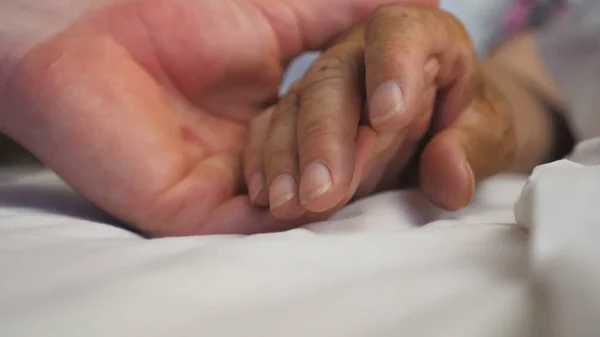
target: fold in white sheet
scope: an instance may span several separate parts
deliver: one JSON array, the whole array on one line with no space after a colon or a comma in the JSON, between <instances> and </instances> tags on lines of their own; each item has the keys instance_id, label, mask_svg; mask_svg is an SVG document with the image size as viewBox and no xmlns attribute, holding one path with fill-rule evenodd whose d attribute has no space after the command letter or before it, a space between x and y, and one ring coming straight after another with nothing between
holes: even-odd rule
<instances>
[{"instance_id":1,"label":"fold in white sheet","mask_svg":"<svg viewBox=\"0 0 600 337\"><path fill-rule=\"evenodd\" d=\"M600 140L595 139L580 143L569 160L563 160L537 168L531 177L516 208L516 217L518 222L531 228L530 261L531 289L534 301L535 323L535 336L552 337L597 337L600 333L600 229L600 165Z\"/></svg>"},{"instance_id":2,"label":"fold in white sheet","mask_svg":"<svg viewBox=\"0 0 600 337\"><path fill-rule=\"evenodd\" d=\"M108 225L109 219L50 174L46 173L0 185L0 336L88 337L97 336L129 337L188 336L246 336L275 337L284 336L371 337L404 335L414 337L456 336L499 337L524 336L529 329L526 272L527 232L514 224L512 207L522 187L523 179L519 177L500 177L483 185L474 204L467 210L456 214L440 212L415 191L387 193L363 200L342 211L332 220L284 233L252 236L221 236L144 240L122 229Z\"/></svg>"},{"instance_id":3,"label":"fold in white sheet","mask_svg":"<svg viewBox=\"0 0 600 337\"><path fill-rule=\"evenodd\" d=\"M530 180L515 211L520 224L516 226L512 210L525 180L514 176L497 177L482 185L472 206L459 213L440 212L415 191L389 193L368 198L345 209L332 220L284 233L248 237L236 236L193 237L146 241L127 231L109 225L109 219L49 173L0 184L0 336L199 336L401 336L520 337L533 335L547 337L597 337L600 290L598 208L600 197L600 169L563 161L538 168ZM591 141L576 150L573 160L594 164L598 151Z\"/></svg>"}]
</instances>

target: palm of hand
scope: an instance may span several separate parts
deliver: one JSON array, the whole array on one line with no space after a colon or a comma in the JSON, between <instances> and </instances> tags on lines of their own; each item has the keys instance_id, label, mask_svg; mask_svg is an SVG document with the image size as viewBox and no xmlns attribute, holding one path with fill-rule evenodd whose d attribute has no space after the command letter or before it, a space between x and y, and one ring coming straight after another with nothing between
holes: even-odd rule
<instances>
[{"instance_id":1,"label":"palm of hand","mask_svg":"<svg viewBox=\"0 0 600 337\"><path fill-rule=\"evenodd\" d=\"M36 132L26 132L20 137L23 143L85 196L115 215L155 235L178 235L218 232L257 232L282 228L265 228L269 215L250 205L245 196L236 196L240 187L241 165L238 154L244 144L247 122L276 98L283 65L280 47L268 22L260 12L239 1L204 2L151 0L120 4L94 12L53 39L29 53L24 59L10 85L15 109L22 111L18 123L36 125Z\"/></svg>"}]
</instances>

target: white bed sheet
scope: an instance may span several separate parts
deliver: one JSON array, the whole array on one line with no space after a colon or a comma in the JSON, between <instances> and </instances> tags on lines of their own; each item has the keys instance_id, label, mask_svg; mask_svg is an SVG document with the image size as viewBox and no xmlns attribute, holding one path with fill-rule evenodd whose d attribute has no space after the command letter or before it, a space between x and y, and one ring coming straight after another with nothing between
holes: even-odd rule
<instances>
[{"instance_id":1,"label":"white bed sheet","mask_svg":"<svg viewBox=\"0 0 600 337\"><path fill-rule=\"evenodd\" d=\"M442 336L479 337L496 336L593 337L600 329L597 316L600 311L600 251L596 242L600 234L600 168L563 161L541 167L534 173L517 207L518 226L514 220L513 205L519 198L525 179L517 176L500 176L482 185L472 206L458 214L440 212L415 191L395 192L371 197L346 208L332 220L283 233L251 236L218 236L145 240L112 224L112 220L47 172L0 183L0 336L278 336ZM577 152L577 160L592 166L600 163L600 142L587 142Z\"/></svg>"},{"instance_id":2,"label":"white bed sheet","mask_svg":"<svg viewBox=\"0 0 600 337\"><path fill-rule=\"evenodd\" d=\"M429 204L416 192L397 192L372 197L345 209L334 220L283 233L252 236L221 236L144 240L125 230L108 225L111 220L72 191L49 172L0 185L0 336L340 336L514 336L524 336L528 322L526 267L527 231L514 224L512 205L521 190L523 178L503 177L490 182L481 189L477 203L460 214L445 214Z\"/></svg>"},{"instance_id":3,"label":"white bed sheet","mask_svg":"<svg viewBox=\"0 0 600 337\"><path fill-rule=\"evenodd\" d=\"M0 175L0 336L14 337L161 336L315 336L508 337L512 336L575 337L597 336L600 307L600 253L595 240L599 237L600 169L561 161L537 169L517 206L518 226L512 212L526 179L518 176L502 176L483 183L471 208L452 214L439 211L415 191L395 192L371 197L346 208L332 220L283 233L252 236L219 236L145 240L117 226L116 222L84 200L49 172L19 177L11 173ZM600 165L600 143L590 142L580 148L576 160L591 165ZM481 50L490 36L473 23L466 22ZM441 3L460 15L471 3L448 0ZM491 21L476 15L471 17L488 26Z\"/></svg>"}]
</instances>

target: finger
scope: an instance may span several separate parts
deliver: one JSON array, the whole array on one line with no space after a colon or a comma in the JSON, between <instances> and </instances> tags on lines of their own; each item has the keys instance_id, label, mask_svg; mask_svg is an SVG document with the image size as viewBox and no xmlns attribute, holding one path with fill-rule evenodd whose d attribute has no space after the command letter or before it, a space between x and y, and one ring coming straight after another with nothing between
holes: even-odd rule
<instances>
[{"instance_id":1,"label":"finger","mask_svg":"<svg viewBox=\"0 0 600 337\"><path fill-rule=\"evenodd\" d=\"M384 154L382 159L377 159L374 169L384 172L380 184L382 189L398 188L400 179L409 164L413 159L414 155L422 144L424 138L430 129L431 120L433 116L436 92L437 87L430 81L426 90L422 93L418 113L414 120L409 124L404 132L398 132L394 134L380 134L379 139L384 140L386 135L397 135L393 143L379 152ZM375 153L375 156L381 156L381 154ZM391 158L387 153L393 153Z\"/></svg>"},{"instance_id":2,"label":"finger","mask_svg":"<svg viewBox=\"0 0 600 337\"><path fill-rule=\"evenodd\" d=\"M446 209L457 210L469 204L474 192L475 184L479 181L502 171L512 163L515 154L516 142L511 116L497 104L486 101L477 101L450 127L436 135L426 147L421 158L420 168L422 189L433 202Z\"/></svg>"},{"instance_id":3,"label":"finger","mask_svg":"<svg viewBox=\"0 0 600 337\"><path fill-rule=\"evenodd\" d=\"M410 163L422 140L429 129L433 113L436 93L437 89L433 82L437 72L436 64L431 64L425 74L425 79L428 88L422 93L422 97L420 103L419 113L413 122L407 127L405 132L387 133L382 133L378 134L375 146L371 149L364 172L365 177L361 183L357 193L358 197L370 194L376 191L386 190L399 187L401 177L406 170L406 166Z\"/></svg>"},{"instance_id":4,"label":"finger","mask_svg":"<svg viewBox=\"0 0 600 337\"><path fill-rule=\"evenodd\" d=\"M398 174L402 167L393 165L395 157L397 157L406 138L404 133L398 134L379 134L374 145L371 149L363 169L363 175L359 186L356 192L355 198L360 198L371 194L384 184L393 183L393 178L387 174L394 169Z\"/></svg>"},{"instance_id":5,"label":"finger","mask_svg":"<svg viewBox=\"0 0 600 337\"><path fill-rule=\"evenodd\" d=\"M253 4L258 7L262 14L268 21L276 36L279 48L282 52L283 59L288 60L298 55L303 51L320 50L326 47L339 33L347 30L370 15L378 7L385 4L400 2L418 4L426 6L438 6L440 0L331 0L327 1L317 0L252 0Z\"/></svg>"},{"instance_id":6,"label":"finger","mask_svg":"<svg viewBox=\"0 0 600 337\"><path fill-rule=\"evenodd\" d=\"M227 234L240 234L247 235L276 232L288 230L319 221L324 221L330 218L339 208L335 208L325 213L305 213L302 217L294 219L277 219L267 210L258 208L251 204L247 198L243 196L238 196L227 201L220 205L214 212L202 231L202 235Z\"/></svg>"},{"instance_id":7,"label":"finger","mask_svg":"<svg viewBox=\"0 0 600 337\"><path fill-rule=\"evenodd\" d=\"M246 196L237 196L223 203L217 208L213 212L211 217L202 230L202 235L210 235L237 234L248 235L283 231L292 229L305 223L301 219L289 220L283 220L275 218L267 208L260 208L252 204Z\"/></svg>"},{"instance_id":8,"label":"finger","mask_svg":"<svg viewBox=\"0 0 600 337\"><path fill-rule=\"evenodd\" d=\"M435 108L436 98L438 93L438 89L435 80L439 70L439 64L437 61L433 62L430 61L425 67L424 77L425 81L425 88L421 94L421 98L418 107L417 114L411 123L407 128L407 139L415 141L420 141L426 134L430 130Z\"/></svg>"},{"instance_id":9,"label":"finger","mask_svg":"<svg viewBox=\"0 0 600 337\"><path fill-rule=\"evenodd\" d=\"M301 86L300 107L297 131L300 166L301 170L300 193L301 202L307 210L314 212L324 212L334 207L347 197L350 191L354 170L356 150L356 138L362 104L361 83L364 83L362 62L363 48L362 43L351 42L352 39L361 39L361 34L349 37L348 43L343 43L328 50L309 70Z\"/></svg>"},{"instance_id":10,"label":"finger","mask_svg":"<svg viewBox=\"0 0 600 337\"><path fill-rule=\"evenodd\" d=\"M427 76L433 66L437 72L436 83L446 94L443 98L440 114L455 116L463 109L472 74L473 57L471 44L468 36L458 21L445 11L419 6L391 5L380 8L372 15L366 26L366 48L365 52L367 95L369 104L369 114L370 122L377 131L387 132L399 130L410 124L419 113L421 95L426 88Z\"/></svg>"},{"instance_id":11,"label":"finger","mask_svg":"<svg viewBox=\"0 0 600 337\"><path fill-rule=\"evenodd\" d=\"M296 132L298 108L298 99L295 92L291 92L282 99L275 109L272 117L271 124L263 152L264 164L269 192L269 203L272 214L277 218L286 219L292 219L300 216L305 212L301 206L298 192L299 170Z\"/></svg>"},{"instance_id":12,"label":"finger","mask_svg":"<svg viewBox=\"0 0 600 337\"><path fill-rule=\"evenodd\" d=\"M243 167L245 180L248 187L248 195L252 203L262 206L268 206L269 202L264 168L263 149L266 142L274 107L268 109L260 115L253 119L250 125L246 148L244 150L244 160Z\"/></svg>"}]
</instances>

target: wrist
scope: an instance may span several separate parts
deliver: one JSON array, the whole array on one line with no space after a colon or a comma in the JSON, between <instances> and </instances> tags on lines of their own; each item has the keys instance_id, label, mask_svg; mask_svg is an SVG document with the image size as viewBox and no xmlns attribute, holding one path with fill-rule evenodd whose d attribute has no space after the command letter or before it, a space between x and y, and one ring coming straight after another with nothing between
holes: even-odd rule
<instances>
[{"instance_id":1,"label":"wrist","mask_svg":"<svg viewBox=\"0 0 600 337\"><path fill-rule=\"evenodd\" d=\"M546 103L529 85L516 74L509 69L491 61L485 61L484 70L486 75L506 101L506 109L509 109L515 131L517 145L514 160L508 171L512 172L529 173L537 166L556 159L559 154L565 151L564 146L569 147L564 141L565 136L564 132L566 124L560 120L551 105ZM563 138L558 141L557 137Z\"/></svg>"},{"instance_id":2,"label":"wrist","mask_svg":"<svg viewBox=\"0 0 600 337\"><path fill-rule=\"evenodd\" d=\"M50 1L28 0L5 0L0 2L0 84L8 77L8 73L14 68L22 57L37 46L47 41L71 25L89 10L114 1L110 0L56 0Z\"/></svg>"}]
</instances>

